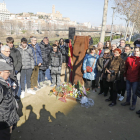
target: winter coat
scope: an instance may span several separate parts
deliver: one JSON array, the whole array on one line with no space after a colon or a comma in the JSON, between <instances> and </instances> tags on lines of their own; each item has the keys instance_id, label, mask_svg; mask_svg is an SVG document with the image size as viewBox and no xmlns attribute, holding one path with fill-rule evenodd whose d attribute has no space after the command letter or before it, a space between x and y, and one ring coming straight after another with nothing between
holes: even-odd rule
<instances>
[{"instance_id":1,"label":"winter coat","mask_svg":"<svg viewBox=\"0 0 140 140\"><path fill-rule=\"evenodd\" d=\"M0 79L0 130L8 128L11 126L12 126L18 122L19 118L18 113L17 115L16 105L16 101L11 91L11 89L6 82L1 76Z\"/></svg>"},{"instance_id":2,"label":"winter coat","mask_svg":"<svg viewBox=\"0 0 140 140\"><path fill-rule=\"evenodd\" d=\"M121 57L125 62L126 60L126 59L132 55L131 53L127 54L128 53L123 53L122 52Z\"/></svg>"},{"instance_id":3,"label":"winter coat","mask_svg":"<svg viewBox=\"0 0 140 140\"><path fill-rule=\"evenodd\" d=\"M97 68L98 72L100 75L100 77L103 72L105 77L105 69L107 68L104 68L104 65L108 59L112 59L111 58L110 54L108 57L104 58L105 57L100 57L97 62Z\"/></svg>"},{"instance_id":4,"label":"winter coat","mask_svg":"<svg viewBox=\"0 0 140 140\"><path fill-rule=\"evenodd\" d=\"M34 58L34 62L35 66L38 66L38 64L43 62L41 52L40 47L37 43L34 47L30 44L29 45L31 48L33 52Z\"/></svg>"},{"instance_id":5,"label":"winter coat","mask_svg":"<svg viewBox=\"0 0 140 140\"><path fill-rule=\"evenodd\" d=\"M97 72L97 61L99 57L99 55L95 55L93 56L90 54L86 54L86 55L83 62L83 71L85 71L87 66L88 66L92 67L92 72L90 73L85 73L83 74L83 78L91 80L95 80ZM94 59L95 60L95 64L94 61ZM91 66L93 65L93 67ZM93 64L94 63L94 66Z\"/></svg>"},{"instance_id":6,"label":"winter coat","mask_svg":"<svg viewBox=\"0 0 140 140\"><path fill-rule=\"evenodd\" d=\"M127 80L131 82L138 82L140 78L140 57L132 56L131 56L127 58L125 62L125 75Z\"/></svg>"},{"instance_id":7,"label":"winter coat","mask_svg":"<svg viewBox=\"0 0 140 140\"><path fill-rule=\"evenodd\" d=\"M41 43L39 45L41 50L42 58L43 61L41 66L40 67L41 70L45 70L48 69L49 65L49 56L52 50L52 46L51 48L50 44L48 44L46 45L42 40Z\"/></svg>"},{"instance_id":8,"label":"winter coat","mask_svg":"<svg viewBox=\"0 0 140 140\"><path fill-rule=\"evenodd\" d=\"M24 49L23 50L22 46L20 46L17 48L20 52L22 57L22 69L31 69L29 68L34 69L34 58L32 49L27 45L28 46Z\"/></svg>"},{"instance_id":9,"label":"winter coat","mask_svg":"<svg viewBox=\"0 0 140 140\"><path fill-rule=\"evenodd\" d=\"M122 56L117 56L119 57L112 57L109 63L108 64L107 68L105 69L108 70L113 70L115 73L116 80L119 80L124 74L125 67L124 62L124 60L120 57ZM120 70L120 75L118 75L119 73ZM109 79L108 79L109 81L111 80Z\"/></svg>"},{"instance_id":10,"label":"winter coat","mask_svg":"<svg viewBox=\"0 0 140 140\"><path fill-rule=\"evenodd\" d=\"M61 52L57 51L57 52L52 51L50 54L49 59L49 66L54 67L61 67L62 65L62 56Z\"/></svg>"},{"instance_id":11,"label":"winter coat","mask_svg":"<svg viewBox=\"0 0 140 140\"><path fill-rule=\"evenodd\" d=\"M59 49L62 54L62 60L63 58L62 62L64 63L68 63L68 47L67 47L63 45L64 46L60 46L60 49Z\"/></svg>"},{"instance_id":12,"label":"winter coat","mask_svg":"<svg viewBox=\"0 0 140 140\"><path fill-rule=\"evenodd\" d=\"M17 49L13 46L14 47L10 48L10 55L13 59L13 60L15 71L19 72L20 70L21 72L22 63L22 59L21 54L20 54L18 49Z\"/></svg>"}]
</instances>

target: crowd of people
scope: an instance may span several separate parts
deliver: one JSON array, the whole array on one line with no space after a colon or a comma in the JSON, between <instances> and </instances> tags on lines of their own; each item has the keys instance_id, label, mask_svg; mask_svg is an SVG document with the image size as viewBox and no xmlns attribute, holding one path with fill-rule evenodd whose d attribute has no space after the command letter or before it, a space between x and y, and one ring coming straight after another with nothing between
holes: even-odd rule
<instances>
[{"instance_id":1,"label":"crowd of people","mask_svg":"<svg viewBox=\"0 0 140 140\"><path fill-rule=\"evenodd\" d=\"M70 69L68 65L69 39L64 40L62 37L59 41L55 41L51 47L48 37L44 37L40 43L37 43L37 39L35 36L31 36L29 43L26 38L22 38L19 47L16 48L14 45L14 40L11 36L6 38L6 45L1 44L0 61L0 139L9 140L13 129L14 129L19 118L17 113L18 105L17 101L25 97L25 92L32 94L36 94L37 90L42 88L44 84L45 85L49 86L49 82L51 82L51 87L58 86L65 82L69 82L70 74ZM83 61L83 75L84 85L87 91L91 91L96 92L96 88L100 88L99 96L100 95L104 94L105 97L110 93L109 99L105 99L106 102L110 102L109 105L111 107L115 106L118 100L123 102L126 91L127 93L127 97L125 102L120 105L124 106L131 105L129 110L134 110L136 106L137 98L140 94L139 84L140 72L140 51L139 44L134 43L135 47L132 51L130 44L125 44L125 40L121 39L119 46L108 41L104 44L101 42L98 43L97 47L93 46L93 41L91 37L89 37L89 47ZM131 102L131 91L133 92L132 103ZM140 111L137 111L137 114L140 114ZM26 89L26 84L27 86L27 92Z\"/></svg>"},{"instance_id":2,"label":"crowd of people","mask_svg":"<svg viewBox=\"0 0 140 140\"><path fill-rule=\"evenodd\" d=\"M105 98L110 92L110 95L108 99L105 99L106 102L110 102L109 105L111 107L115 106L117 102L117 98L119 101L123 101L124 99L125 92L127 92L127 97L125 102L120 104L123 106L131 105L129 110L135 110L137 99L138 85L140 78L140 49L139 44L134 43L135 46L132 51L130 44L125 44L125 40L121 38L120 43L119 47L115 44L111 44L110 40L106 42L105 45L103 43L99 42L97 48L96 47L92 45L90 46L84 59L83 65L83 69L84 73L83 76L86 90L91 90L92 87L93 92L96 92L96 88L100 88L100 90L99 95L104 94ZM131 101L131 90L133 93L132 100L132 104ZM137 114L140 114L140 111L137 111ZM138 42L137 39L136 42Z\"/></svg>"}]
</instances>

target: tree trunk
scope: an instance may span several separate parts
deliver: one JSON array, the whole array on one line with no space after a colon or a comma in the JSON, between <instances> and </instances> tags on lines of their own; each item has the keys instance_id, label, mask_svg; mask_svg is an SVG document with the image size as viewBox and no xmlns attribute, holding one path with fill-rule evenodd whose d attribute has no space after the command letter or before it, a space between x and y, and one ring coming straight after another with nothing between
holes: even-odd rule
<instances>
[{"instance_id":1,"label":"tree trunk","mask_svg":"<svg viewBox=\"0 0 140 140\"><path fill-rule=\"evenodd\" d=\"M135 23L133 23L131 30L129 39L129 43L130 43L132 35L134 28Z\"/></svg>"},{"instance_id":2,"label":"tree trunk","mask_svg":"<svg viewBox=\"0 0 140 140\"><path fill-rule=\"evenodd\" d=\"M107 17L108 3L109 0L105 0L104 3L104 9L103 13L102 26L101 34L100 38L100 42L104 43L105 33L106 23Z\"/></svg>"}]
</instances>

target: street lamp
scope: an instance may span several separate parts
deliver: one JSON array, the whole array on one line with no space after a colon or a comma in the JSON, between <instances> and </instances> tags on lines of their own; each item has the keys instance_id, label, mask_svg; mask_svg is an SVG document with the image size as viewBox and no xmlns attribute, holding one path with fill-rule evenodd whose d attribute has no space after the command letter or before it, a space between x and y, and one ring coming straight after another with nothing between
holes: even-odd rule
<instances>
[{"instance_id":1,"label":"street lamp","mask_svg":"<svg viewBox=\"0 0 140 140\"><path fill-rule=\"evenodd\" d=\"M115 11L116 7L110 7L113 9L112 22L111 31L110 40L111 42L113 28L113 23Z\"/></svg>"}]
</instances>

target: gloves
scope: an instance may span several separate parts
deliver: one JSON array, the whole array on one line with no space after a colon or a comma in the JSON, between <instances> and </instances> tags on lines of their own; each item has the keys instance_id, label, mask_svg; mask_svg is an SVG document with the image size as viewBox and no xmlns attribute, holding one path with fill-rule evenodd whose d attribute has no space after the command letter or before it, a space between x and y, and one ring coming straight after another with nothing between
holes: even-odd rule
<instances>
[{"instance_id":1,"label":"gloves","mask_svg":"<svg viewBox=\"0 0 140 140\"><path fill-rule=\"evenodd\" d=\"M58 67L59 72L61 69L61 67Z\"/></svg>"},{"instance_id":2,"label":"gloves","mask_svg":"<svg viewBox=\"0 0 140 140\"><path fill-rule=\"evenodd\" d=\"M51 66L49 66L50 71L51 70Z\"/></svg>"}]
</instances>

